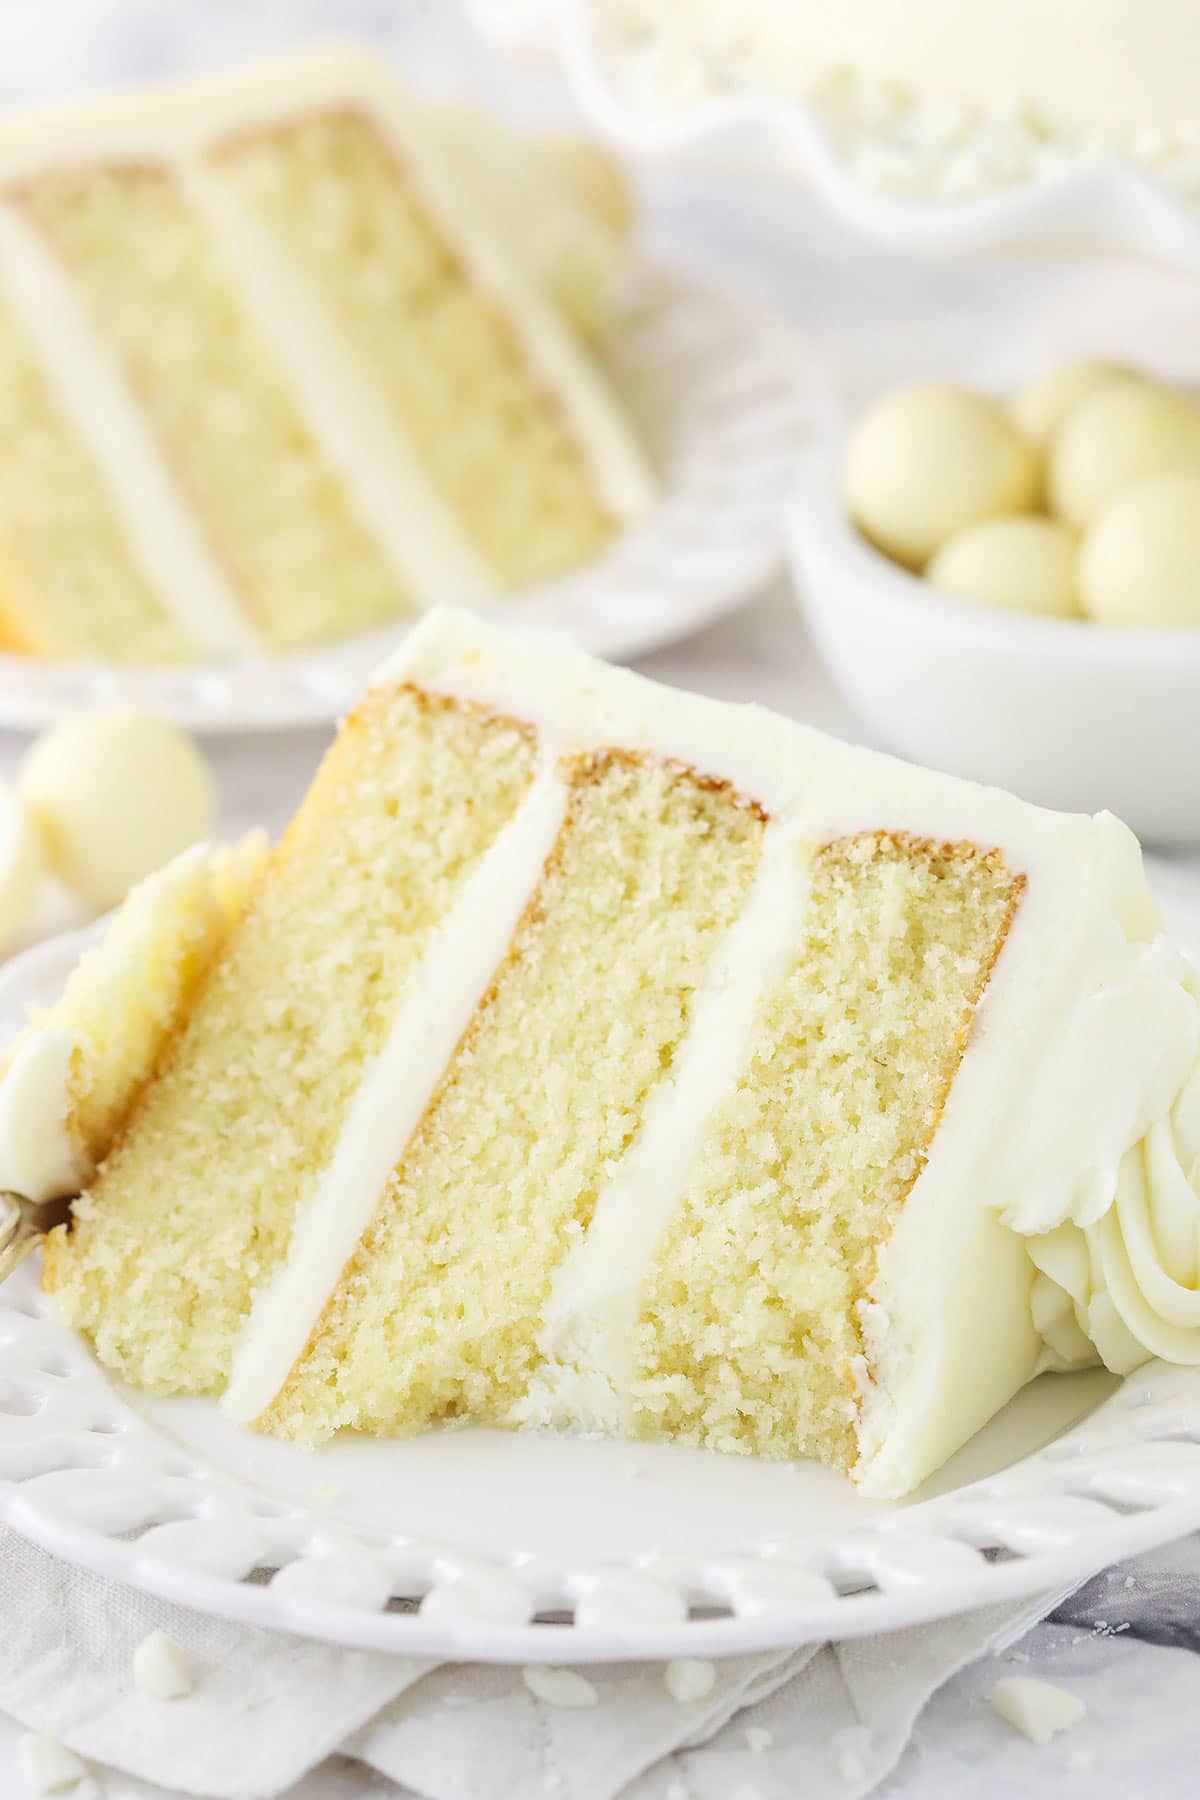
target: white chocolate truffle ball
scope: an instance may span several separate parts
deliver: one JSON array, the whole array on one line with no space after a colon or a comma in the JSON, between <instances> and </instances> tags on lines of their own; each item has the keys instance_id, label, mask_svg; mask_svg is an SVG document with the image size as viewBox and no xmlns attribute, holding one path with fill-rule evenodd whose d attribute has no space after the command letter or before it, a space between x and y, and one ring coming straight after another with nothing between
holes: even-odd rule
<instances>
[{"instance_id":1,"label":"white chocolate truffle ball","mask_svg":"<svg viewBox=\"0 0 1200 1800\"><path fill-rule=\"evenodd\" d=\"M1079 557L1079 587L1083 606L1089 615L1104 624L1162 628L1200 627L1200 470L1154 476L1121 494L1106 508L1084 539Z\"/></svg>"},{"instance_id":2,"label":"white chocolate truffle ball","mask_svg":"<svg viewBox=\"0 0 1200 1800\"><path fill-rule=\"evenodd\" d=\"M63 721L41 737L26 756L19 775L19 792L40 831L53 872L92 905L103 909L120 902L132 886L193 843L210 835L214 814L214 785L207 765L193 742L176 727L157 717L131 709L80 715Z\"/></svg>"},{"instance_id":3,"label":"white chocolate truffle ball","mask_svg":"<svg viewBox=\"0 0 1200 1800\"><path fill-rule=\"evenodd\" d=\"M885 555L918 570L956 532L983 519L1034 510L1038 500L1040 470L1038 455L997 401L951 386L928 384L899 388L873 404L851 435L843 473L843 502L856 525Z\"/></svg>"},{"instance_id":4,"label":"white chocolate truffle ball","mask_svg":"<svg viewBox=\"0 0 1200 1800\"><path fill-rule=\"evenodd\" d=\"M955 535L935 556L926 571L929 581L948 596L979 606L1048 617L1070 617L1078 614L1075 534L1063 522L1040 517L1014 517L985 521Z\"/></svg>"},{"instance_id":5,"label":"white chocolate truffle ball","mask_svg":"<svg viewBox=\"0 0 1200 1800\"><path fill-rule=\"evenodd\" d=\"M46 873L46 862L39 833L14 789L4 782L0 787L0 953L4 952L18 936L28 921L41 883Z\"/></svg>"},{"instance_id":6,"label":"white chocolate truffle ball","mask_svg":"<svg viewBox=\"0 0 1200 1800\"><path fill-rule=\"evenodd\" d=\"M1141 379L1136 372L1124 365L1098 358L1082 358L1057 365L1027 383L1010 401L1010 410L1018 426L1031 441L1046 448L1071 413L1100 390L1115 383Z\"/></svg>"},{"instance_id":7,"label":"white chocolate truffle ball","mask_svg":"<svg viewBox=\"0 0 1200 1800\"><path fill-rule=\"evenodd\" d=\"M1049 497L1052 510L1080 529L1090 524L1116 495L1148 476L1200 465L1200 404L1181 392L1143 382L1111 383L1073 411L1052 444L1049 461Z\"/></svg>"}]
</instances>

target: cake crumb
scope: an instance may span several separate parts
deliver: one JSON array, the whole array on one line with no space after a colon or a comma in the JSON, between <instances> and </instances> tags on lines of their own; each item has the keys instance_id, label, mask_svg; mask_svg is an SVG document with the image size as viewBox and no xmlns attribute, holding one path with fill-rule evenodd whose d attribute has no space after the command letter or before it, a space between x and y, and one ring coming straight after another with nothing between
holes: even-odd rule
<instances>
[{"instance_id":1,"label":"cake crumb","mask_svg":"<svg viewBox=\"0 0 1200 1800\"><path fill-rule=\"evenodd\" d=\"M34 1794L41 1796L64 1791L77 1786L87 1774L86 1766L78 1756L60 1741L45 1733L30 1733L22 1736L18 1746L20 1762L25 1776Z\"/></svg>"},{"instance_id":2,"label":"cake crumb","mask_svg":"<svg viewBox=\"0 0 1200 1800\"><path fill-rule=\"evenodd\" d=\"M182 1652L172 1639L160 1630L152 1631L138 1646L131 1661L135 1685L144 1696L154 1701L168 1701L185 1697L193 1691L193 1681Z\"/></svg>"},{"instance_id":3,"label":"cake crumb","mask_svg":"<svg viewBox=\"0 0 1200 1800\"><path fill-rule=\"evenodd\" d=\"M622 1474L625 1481L631 1483L643 1478L643 1472L636 1462L626 1461L622 1466Z\"/></svg>"},{"instance_id":4,"label":"cake crumb","mask_svg":"<svg viewBox=\"0 0 1200 1800\"><path fill-rule=\"evenodd\" d=\"M316 1505L329 1505L342 1498L343 1490L334 1484L330 1483L318 1483L308 1489L308 1497Z\"/></svg>"},{"instance_id":5,"label":"cake crumb","mask_svg":"<svg viewBox=\"0 0 1200 1800\"><path fill-rule=\"evenodd\" d=\"M676 1702L683 1704L695 1703L709 1696L713 1690L716 1680L716 1668L712 1662L693 1658L679 1658L669 1661L665 1666L663 1679L667 1691Z\"/></svg>"},{"instance_id":6,"label":"cake crumb","mask_svg":"<svg viewBox=\"0 0 1200 1800\"><path fill-rule=\"evenodd\" d=\"M526 1665L521 1672L527 1689L544 1704L561 1709L577 1709L595 1706L599 1703L599 1693L591 1682L575 1670L542 1665Z\"/></svg>"},{"instance_id":7,"label":"cake crumb","mask_svg":"<svg viewBox=\"0 0 1200 1800\"><path fill-rule=\"evenodd\" d=\"M1001 1680L994 1689L991 1698L993 1707L1001 1718L1036 1744L1045 1745L1059 1733L1076 1725L1086 1715L1086 1706L1077 1696L1054 1684L1027 1677L1012 1677Z\"/></svg>"},{"instance_id":8,"label":"cake crumb","mask_svg":"<svg viewBox=\"0 0 1200 1800\"><path fill-rule=\"evenodd\" d=\"M764 1727L756 1727L752 1726L745 1729L745 1736L748 1748L755 1753L760 1753L772 1745L774 1741L772 1732Z\"/></svg>"},{"instance_id":9,"label":"cake crumb","mask_svg":"<svg viewBox=\"0 0 1200 1800\"><path fill-rule=\"evenodd\" d=\"M1125 1590L1130 1590L1136 1587L1136 1579L1131 1575L1125 1577L1124 1584Z\"/></svg>"}]
</instances>

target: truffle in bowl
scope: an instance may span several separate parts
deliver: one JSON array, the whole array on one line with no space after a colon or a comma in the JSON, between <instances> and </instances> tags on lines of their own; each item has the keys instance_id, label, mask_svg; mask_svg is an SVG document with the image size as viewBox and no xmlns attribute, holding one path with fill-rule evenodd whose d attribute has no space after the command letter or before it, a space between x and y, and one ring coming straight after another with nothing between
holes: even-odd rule
<instances>
[{"instance_id":1,"label":"truffle in bowl","mask_svg":"<svg viewBox=\"0 0 1200 1800\"><path fill-rule=\"evenodd\" d=\"M1194 491L1196 528L1200 530L1200 469L1138 469L1084 530L1072 585L1063 573L1061 523L1031 510L1028 472L996 443L993 469L1018 497L983 498L973 515L940 523L941 543L923 538L902 563L871 542L847 510L846 437L810 470L789 521L789 552L800 602L823 660L876 738L906 756L1068 811L1111 809L1154 845L1200 844L1200 626L1176 623L1190 615L1186 585L1200 558L1188 558L1188 494ZM1101 622L1105 582L1119 585L1122 562L1164 596L1161 626ZM1013 578L985 543L990 530L1022 561L1020 612L1006 604ZM933 584L939 561L948 585L957 562L966 592L953 594ZM1082 616L1081 579L1096 605L1096 618ZM906 457L891 465L901 480L912 471ZM1016 513L1036 524L1015 534ZM960 481L958 494L977 492Z\"/></svg>"}]
</instances>

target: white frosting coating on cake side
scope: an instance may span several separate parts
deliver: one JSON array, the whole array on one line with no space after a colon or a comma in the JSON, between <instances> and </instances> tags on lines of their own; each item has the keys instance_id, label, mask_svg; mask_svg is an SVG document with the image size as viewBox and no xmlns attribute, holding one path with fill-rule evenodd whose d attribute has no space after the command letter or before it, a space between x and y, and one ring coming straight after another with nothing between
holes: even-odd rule
<instances>
[{"instance_id":1,"label":"white frosting coating on cake side","mask_svg":"<svg viewBox=\"0 0 1200 1800\"><path fill-rule=\"evenodd\" d=\"M0 290L25 330L55 401L98 464L133 549L164 607L199 653L222 657L254 655L259 642L224 572L171 479L141 411L51 254L13 208L0 204Z\"/></svg>"}]
</instances>

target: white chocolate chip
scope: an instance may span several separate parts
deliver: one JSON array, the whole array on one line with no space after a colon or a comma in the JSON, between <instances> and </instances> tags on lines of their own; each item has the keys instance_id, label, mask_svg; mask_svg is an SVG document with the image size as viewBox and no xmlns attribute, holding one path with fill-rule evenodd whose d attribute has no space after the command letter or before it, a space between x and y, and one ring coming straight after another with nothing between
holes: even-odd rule
<instances>
[{"instance_id":1,"label":"white chocolate chip","mask_svg":"<svg viewBox=\"0 0 1200 1800\"><path fill-rule=\"evenodd\" d=\"M591 1682L574 1670L540 1665L528 1665L522 1669L523 1681L531 1693L546 1705L564 1709L578 1709L598 1705L600 1695Z\"/></svg>"},{"instance_id":2,"label":"white chocolate chip","mask_svg":"<svg viewBox=\"0 0 1200 1800\"><path fill-rule=\"evenodd\" d=\"M19 1743L19 1754L23 1772L34 1793L39 1796L63 1791L76 1786L87 1774L86 1766L76 1754L58 1740L46 1734L32 1733L22 1736Z\"/></svg>"},{"instance_id":3,"label":"white chocolate chip","mask_svg":"<svg viewBox=\"0 0 1200 1800\"><path fill-rule=\"evenodd\" d=\"M693 1658L679 1658L667 1662L664 1671L664 1684L671 1697L680 1704L695 1703L709 1696L714 1688L716 1680L716 1668L712 1662Z\"/></svg>"},{"instance_id":4,"label":"white chocolate chip","mask_svg":"<svg viewBox=\"0 0 1200 1800\"><path fill-rule=\"evenodd\" d=\"M764 1727L748 1727L745 1732L745 1736L748 1748L755 1753L760 1753L772 1745L774 1740L772 1732Z\"/></svg>"},{"instance_id":5,"label":"white chocolate chip","mask_svg":"<svg viewBox=\"0 0 1200 1800\"><path fill-rule=\"evenodd\" d=\"M999 1681L991 1696L993 1707L1001 1718L1036 1744L1044 1745L1059 1733L1073 1727L1085 1716L1086 1706L1079 1698L1062 1687L1030 1677L1010 1677Z\"/></svg>"},{"instance_id":6,"label":"white chocolate chip","mask_svg":"<svg viewBox=\"0 0 1200 1800\"><path fill-rule=\"evenodd\" d=\"M169 1701L187 1696L193 1691L193 1682L184 1658L177 1645L164 1633L156 1630L148 1635L139 1645L134 1654L132 1666L135 1685L146 1698L158 1701Z\"/></svg>"}]
</instances>

